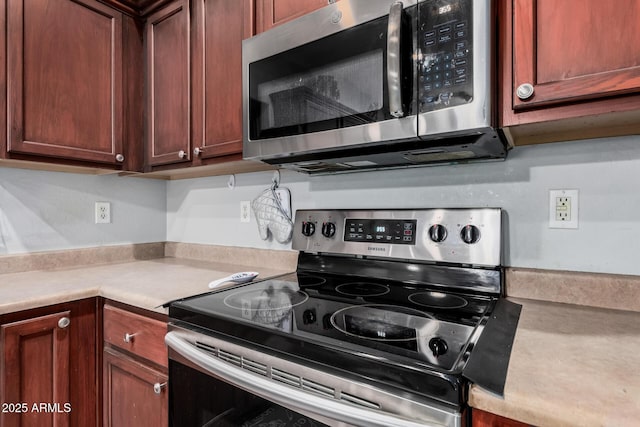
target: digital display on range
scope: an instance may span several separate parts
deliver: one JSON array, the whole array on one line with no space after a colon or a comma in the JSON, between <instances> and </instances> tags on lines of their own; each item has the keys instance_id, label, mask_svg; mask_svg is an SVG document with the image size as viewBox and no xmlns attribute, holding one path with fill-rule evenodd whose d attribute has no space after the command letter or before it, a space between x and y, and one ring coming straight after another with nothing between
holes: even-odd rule
<instances>
[{"instance_id":1,"label":"digital display on range","mask_svg":"<svg viewBox=\"0 0 640 427\"><path fill-rule=\"evenodd\" d=\"M345 221L344 241L374 243L401 244L415 245L415 237L417 220L385 220L357 219L347 218Z\"/></svg>"}]
</instances>

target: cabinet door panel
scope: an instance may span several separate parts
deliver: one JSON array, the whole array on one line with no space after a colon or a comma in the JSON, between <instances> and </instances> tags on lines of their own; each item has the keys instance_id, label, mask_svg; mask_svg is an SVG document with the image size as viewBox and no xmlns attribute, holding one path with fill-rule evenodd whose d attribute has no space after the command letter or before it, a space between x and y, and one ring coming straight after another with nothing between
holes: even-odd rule
<instances>
[{"instance_id":1,"label":"cabinet door panel","mask_svg":"<svg viewBox=\"0 0 640 427\"><path fill-rule=\"evenodd\" d=\"M105 163L116 163L116 155L122 153L122 66L121 62L122 40L122 15L93 0L71 1L42 0L37 2L7 1L8 139L8 152L23 153Z\"/></svg>"},{"instance_id":2,"label":"cabinet door panel","mask_svg":"<svg viewBox=\"0 0 640 427\"><path fill-rule=\"evenodd\" d=\"M198 0L193 3L194 22L193 77L194 86L193 102L194 146L202 149L201 158L217 157L242 152L242 39L252 36L250 1Z\"/></svg>"},{"instance_id":3,"label":"cabinet door panel","mask_svg":"<svg viewBox=\"0 0 640 427\"><path fill-rule=\"evenodd\" d=\"M190 91L189 52L190 46L189 29L190 21L188 1L183 0L171 4L148 18L146 31L148 108L147 127L147 164L152 165L176 163L190 160Z\"/></svg>"},{"instance_id":4,"label":"cabinet door panel","mask_svg":"<svg viewBox=\"0 0 640 427\"><path fill-rule=\"evenodd\" d=\"M327 0L308 0L304 1L294 0L257 0L256 17L256 32L259 33L267 30L273 27L311 12L325 6L329 3Z\"/></svg>"},{"instance_id":5,"label":"cabinet door panel","mask_svg":"<svg viewBox=\"0 0 640 427\"><path fill-rule=\"evenodd\" d=\"M168 425L168 399L166 383L168 379L166 375L134 360L109 349L105 349L104 354L104 427L135 426L140 426L144 425L162 427ZM159 393L154 392L154 386L157 382L162 385Z\"/></svg>"},{"instance_id":6,"label":"cabinet door panel","mask_svg":"<svg viewBox=\"0 0 640 427\"><path fill-rule=\"evenodd\" d=\"M7 427L16 426L47 426L60 427L69 425L69 413L64 411L65 407L70 401L69 330L58 325L61 318L70 318L70 310L53 314L7 324L0 327L0 342L2 342L2 366L3 380L0 392L0 401L6 403L26 403L27 407L25 413L0 413L0 425ZM33 411L33 406L41 403L58 405L60 410L52 411Z\"/></svg>"},{"instance_id":7,"label":"cabinet door panel","mask_svg":"<svg viewBox=\"0 0 640 427\"><path fill-rule=\"evenodd\" d=\"M554 1L550 0L514 0L513 21L514 34L513 49L514 76L513 89L513 110L521 110L582 100L603 98L615 95L640 92L640 32L634 30L640 20L640 3L634 0L621 0L614 3L591 0ZM534 86L534 95L525 101L516 96L516 89L525 82Z\"/></svg>"}]
</instances>

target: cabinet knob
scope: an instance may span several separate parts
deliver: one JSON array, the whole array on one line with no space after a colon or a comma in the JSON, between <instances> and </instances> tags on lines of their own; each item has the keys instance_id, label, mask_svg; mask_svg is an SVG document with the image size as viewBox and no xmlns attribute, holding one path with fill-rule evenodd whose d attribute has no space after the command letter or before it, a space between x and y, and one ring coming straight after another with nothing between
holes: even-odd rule
<instances>
[{"instance_id":1,"label":"cabinet knob","mask_svg":"<svg viewBox=\"0 0 640 427\"><path fill-rule=\"evenodd\" d=\"M58 323L58 327L62 329L63 329L67 328L70 324L70 319L67 317L63 317L59 319Z\"/></svg>"},{"instance_id":2,"label":"cabinet knob","mask_svg":"<svg viewBox=\"0 0 640 427\"><path fill-rule=\"evenodd\" d=\"M122 163L125 159L124 155L120 154L117 154L115 157L115 158L117 162Z\"/></svg>"},{"instance_id":3,"label":"cabinet knob","mask_svg":"<svg viewBox=\"0 0 640 427\"><path fill-rule=\"evenodd\" d=\"M524 83L517 87L516 94L517 95L519 99L524 100L529 99L534 93L534 88L532 84L528 83Z\"/></svg>"},{"instance_id":4,"label":"cabinet knob","mask_svg":"<svg viewBox=\"0 0 640 427\"><path fill-rule=\"evenodd\" d=\"M135 333L131 334L127 333L125 333L124 338L123 337L124 342L129 343L133 342L134 336L137 334Z\"/></svg>"},{"instance_id":5,"label":"cabinet knob","mask_svg":"<svg viewBox=\"0 0 640 427\"><path fill-rule=\"evenodd\" d=\"M178 157L181 159L182 159L186 158L187 154L184 150L180 150L178 153Z\"/></svg>"},{"instance_id":6,"label":"cabinet knob","mask_svg":"<svg viewBox=\"0 0 640 427\"><path fill-rule=\"evenodd\" d=\"M161 383L163 384L156 382L153 386L154 393L159 394L162 392L162 388L166 386L167 384L167 382Z\"/></svg>"},{"instance_id":7,"label":"cabinet knob","mask_svg":"<svg viewBox=\"0 0 640 427\"><path fill-rule=\"evenodd\" d=\"M202 148L196 147L193 151L194 155L199 156L201 153L202 155L203 150Z\"/></svg>"}]
</instances>

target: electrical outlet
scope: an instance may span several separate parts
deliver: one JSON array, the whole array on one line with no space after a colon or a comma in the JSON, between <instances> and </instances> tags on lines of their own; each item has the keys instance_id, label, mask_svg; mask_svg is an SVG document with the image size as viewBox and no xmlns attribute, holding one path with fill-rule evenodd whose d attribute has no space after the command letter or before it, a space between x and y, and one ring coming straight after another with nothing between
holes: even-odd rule
<instances>
[{"instance_id":1,"label":"electrical outlet","mask_svg":"<svg viewBox=\"0 0 640 427\"><path fill-rule=\"evenodd\" d=\"M111 223L111 219L110 204L109 202L95 202L95 224L107 223Z\"/></svg>"},{"instance_id":2,"label":"electrical outlet","mask_svg":"<svg viewBox=\"0 0 640 427\"><path fill-rule=\"evenodd\" d=\"M549 190L549 228L559 228L578 229L578 189L567 190Z\"/></svg>"},{"instance_id":3,"label":"electrical outlet","mask_svg":"<svg viewBox=\"0 0 640 427\"><path fill-rule=\"evenodd\" d=\"M250 222L250 213L251 209L250 205L250 201L241 201L240 204L240 222L246 223Z\"/></svg>"}]
</instances>

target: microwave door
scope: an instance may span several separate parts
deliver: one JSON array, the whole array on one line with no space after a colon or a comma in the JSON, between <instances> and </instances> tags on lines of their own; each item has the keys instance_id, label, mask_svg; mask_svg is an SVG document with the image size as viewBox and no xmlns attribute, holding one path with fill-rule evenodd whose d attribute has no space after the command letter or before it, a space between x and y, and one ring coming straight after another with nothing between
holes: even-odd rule
<instances>
[{"instance_id":1,"label":"microwave door","mask_svg":"<svg viewBox=\"0 0 640 427\"><path fill-rule=\"evenodd\" d=\"M417 133L417 124L414 86L417 75L416 66L413 58L417 9L416 2L402 2L359 0L344 0L243 42L244 100L244 157L265 160L303 153L313 153L350 147L376 142L415 138ZM308 39L310 32L315 35L308 42L300 44L298 38L303 32ZM335 28L338 17L341 26ZM274 46L281 46L276 52Z\"/></svg>"}]
</instances>

